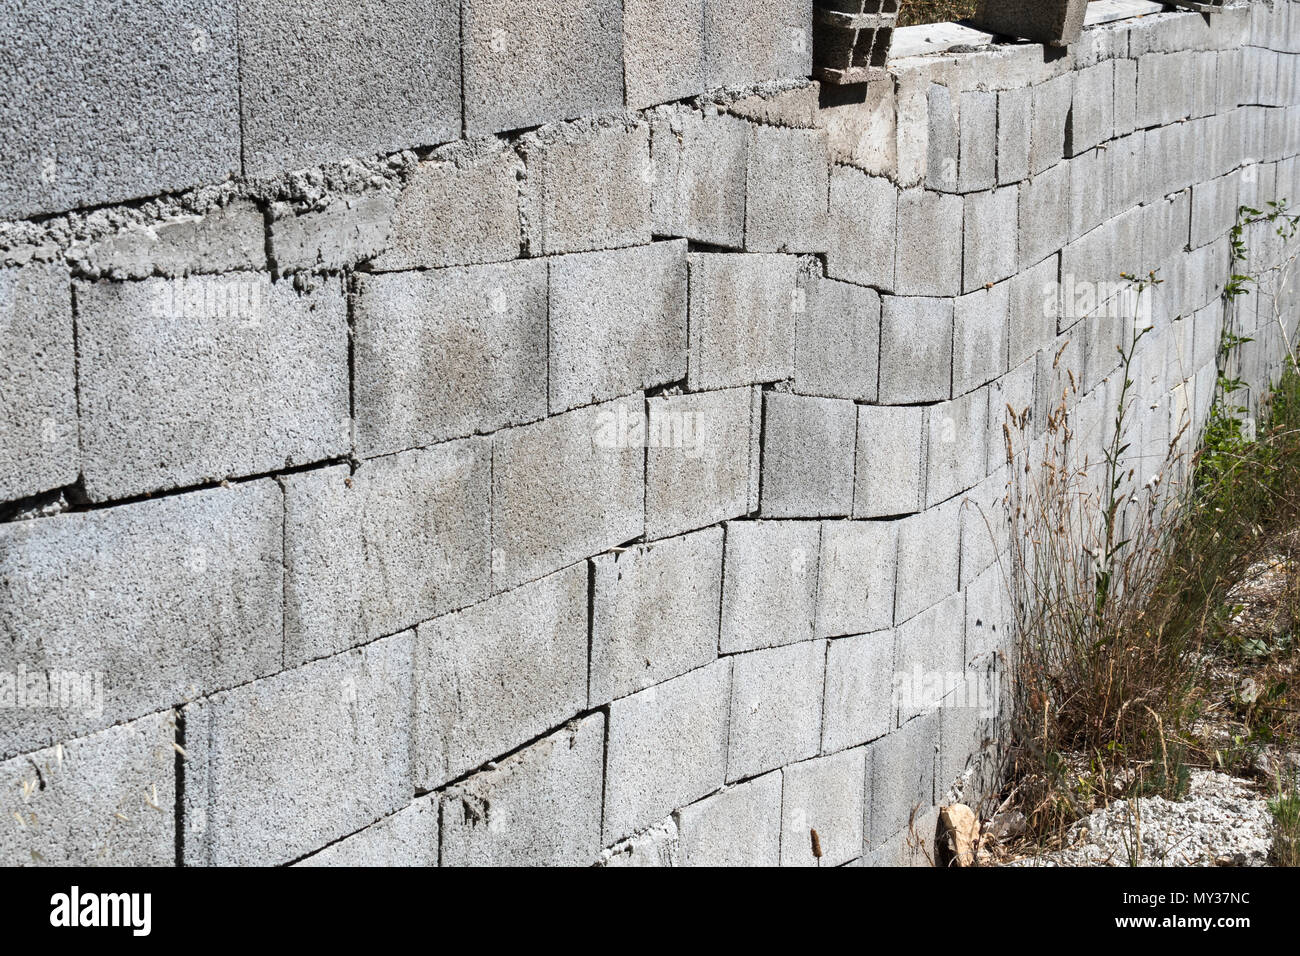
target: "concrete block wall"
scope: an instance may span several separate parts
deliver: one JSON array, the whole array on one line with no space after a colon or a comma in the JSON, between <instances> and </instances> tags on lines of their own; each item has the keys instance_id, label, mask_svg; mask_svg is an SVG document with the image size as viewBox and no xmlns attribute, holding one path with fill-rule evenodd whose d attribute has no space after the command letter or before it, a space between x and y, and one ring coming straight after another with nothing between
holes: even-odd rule
<instances>
[{"instance_id":1,"label":"concrete block wall","mask_svg":"<svg viewBox=\"0 0 1300 956\"><path fill-rule=\"evenodd\" d=\"M1236 206L1296 195L1300 170L1300 2L1256 2L1211 15L1165 13L1090 27L1066 54L1024 43L903 58L858 97L822 97L808 79L810 6L645 0L620 4L407 3L394 19L379 2L309 24L299 5L244 1L186 8L210 64L162 101L132 85L180 146L137 162L151 127L58 127L8 150L0 183L0 335L10 359L0 398L0 811L0 862L175 864L875 865L916 861L937 804L956 791L973 800L991 785L987 752L1004 728L1000 710L961 705L999 682L1013 635L1004 581L1005 410L1028 413L1033 436L1073 375L1079 441L1099 448L1115 388L1123 315L1097 312L1124 272L1161 271L1136 372L1141 454L1163 449L1185 412L1195 429L1208 413ZM1248 301L1241 372L1258 391L1279 367L1275 309L1294 330L1298 303L1284 291ZM21 61L63 83L99 82L75 35ZM47 142L70 174L46 182L36 171ZM5 137L52 110L0 123Z\"/></svg>"}]
</instances>

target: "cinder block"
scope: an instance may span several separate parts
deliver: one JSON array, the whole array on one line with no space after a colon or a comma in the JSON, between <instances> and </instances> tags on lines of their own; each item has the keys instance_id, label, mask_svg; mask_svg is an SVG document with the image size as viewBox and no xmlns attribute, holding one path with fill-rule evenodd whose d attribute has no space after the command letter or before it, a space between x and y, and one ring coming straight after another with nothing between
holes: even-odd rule
<instances>
[{"instance_id":1,"label":"cinder block","mask_svg":"<svg viewBox=\"0 0 1300 956\"><path fill-rule=\"evenodd\" d=\"M547 414L547 264L523 261L506 264L360 277L355 303L354 336L356 443L360 456L370 457L535 420Z\"/></svg>"},{"instance_id":2,"label":"cinder block","mask_svg":"<svg viewBox=\"0 0 1300 956\"><path fill-rule=\"evenodd\" d=\"M853 402L770 392L765 395L762 460L761 513L764 517L814 517L847 516L852 510L854 490L854 467L857 407Z\"/></svg>"},{"instance_id":3,"label":"cinder block","mask_svg":"<svg viewBox=\"0 0 1300 956\"><path fill-rule=\"evenodd\" d=\"M699 94L705 90L704 61L704 0L625 0L623 7L623 64L627 107L638 109Z\"/></svg>"},{"instance_id":4,"label":"cinder block","mask_svg":"<svg viewBox=\"0 0 1300 956\"><path fill-rule=\"evenodd\" d=\"M33 265L0 271L0 349L6 357L7 372L0 382L0 500L18 498L76 482L79 471L76 370L72 294L67 271L55 266Z\"/></svg>"},{"instance_id":5,"label":"cinder block","mask_svg":"<svg viewBox=\"0 0 1300 956\"><path fill-rule=\"evenodd\" d=\"M888 178L869 175L847 166L835 165L830 173L829 236L826 272L829 277L874 287L883 291L893 291L895 284L895 267L898 218L898 189Z\"/></svg>"},{"instance_id":6,"label":"cinder block","mask_svg":"<svg viewBox=\"0 0 1300 956\"><path fill-rule=\"evenodd\" d=\"M953 375L952 392L958 397L989 382L1007 370L1011 282L1001 282L987 289L981 289L960 297L954 303Z\"/></svg>"},{"instance_id":7,"label":"cinder block","mask_svg":"<svg viewBox=\"0 0 1300 956\"><path fill-rule=\"evenodd\" d=\"M1008 488L1011 474L1004 449L998 456L986 479L963 496L960 510L961 540L960 585L967 588L973 579L1000 559L1004 559L1010 547L1010 512L1008 506ZM1033 367L1036 363L1031 359L1026 365Z\"/></svg>"},{"instance_id":8,"label":"cinder block","mask_svg":"<svg viewBox=\"0 0 1300 956\"><path fill-rule=\"evenodd\" d=\"M927 410L928 429L926 478L926 506L931 507L971 488L986 476L988 394L986 389L978 389L951 401L934 405Z\"/></svg>"},{"instance_id":9,"label":"cinder block","mask_svg":"<svg viewBox=\"0 0 1300 956\"><path fill-rule=\"evenodd\" d=\"M0 114L0 218L9 219L136 198L223 179L240 171L239 86L235 3L225 0L204 0L200 3L92 0L74 8L42 10L11 4L5 9L8 25L0 44L0 83L7 92Z\"/></svg>"},{"instance_id":10,"label":"cinder block","mask_svg":"<svg viewBox=\"0 0 1300 956\"><path fill-rule=\"evenodd\" d=\"M1114 133L1117 138L1131 134L1136 128L1137 96L1137 61L1130 59L1116 59L1114 63L1114 97L1113 102L1114 124Z\"/></svg>"},{"instance_id":11,"label":"cinder block","mask_svg":"<svg viewBox=\"0 0 1300 956\"><path fill-rule=\"evenodd\" d=\"M281 210L282 215L272 220L269 227L270 258L275 271L281 274L307 270L336 271L373 258L387 249L396 201L392 192L377 190L359 195L335 199L322 209L295 214Z\"/></svg>"},{"instance_id":12,"label":"cinder block","mask_svg":"<svg viewBox=\"0 0 1300 956\"><path fill-rule=\"evenodd\" d=\"M629 125L620 120L602 124L566 124L525 138L522 150L528 173L522 187L529 251L534 256L641 245L650 241L651 205L650 126L643 124Z\"/></svg>"},{"instance_id":13,"label":"cinder block","mask_svg":"<svg viewBox=\"0 0 1300 956\"><path fill-rule=\"evenodd\" d=\"M797 129L809 129L820 128L823 124L819 118L819 100L820 84L812 79L797 85L783 84L766 84L751 94L725 98L717 105L732 115L760 124Z\"/></svg>"},{"instance_id":14,"label":"cinder block","mask_svg":"<svg viewBox=\"0 0 1300 956\"><path fill-rule=\"evenodd\" d=\"M493 481L493 591L510 588L640 536L644 528L645 416L643 398L639 393L628 398L580 409L531 425L498 433L494 438Z\"/></svg>"},{"instance_id":15,"label":"cinder block","mask_svg":"<svg viewBox=\"0 0 1300 956\"><path fill-rule=\"evenodd\" d=\"M296 863L300 867L435 867L439 865L439 809L435 794L418 798L397 812Z\"/></svg>"},{"instance_id":16,"label":"cinder block","mask_svg":"<svg viewBox=\"0 0 1300 956\"><path fill-rule=\"evenodd\" d=\"M812 8L804 4L793 5L773 0L742 0L738 3L721 0L704 0L705 36L706 89L756 85L769 80L809 77L812 70Z\"/></svg>"},{"instance_id":17,"label":"cinder block","mask_svg":"<svg viewBox=\"0 0 1300 956\"><path fill-rule=\"evenodd\" d=\"M891 629L832 640L828 643L822 737L822 752L834 752L884 736L894 726L896 714L893 694L895 635Z\"/></svg>"},{"instance_id":18,"label":"cinder block","mask_svg":"<svg viewBox=\"0 0 1300 956\"><path fill-rule=\"evenodd\" d=\"M442 804L442 864L450 866L584 866L596 862L601 848L601 803L605 732L605 714L596 713L569 725L445 792Z\"/></svg>"},{"instance_id":19,"label":"cinder block","mask_svg":"<svg viewBox=\"0 0 1300 956\"><path fill-rule=\"evenodd\" d=\"M951 396L952 341L954 313L952 299L882 296L881 349L879 383L879 399L882 403L897 404L939 401ZM961 198L953 197L959 204Z\"/></svg>"},{"instance_id":20,"label":"cinder block","mask_svg":"<svg viewBox=\"0 0 1300 956\"><path fill-rule=\"evenodd\" d=\"M731 715L729 735L727 777L729 782L750 777L816 754L820 748L822 696L825 679L826 646L824 641L806 641L795 645L771 648L738 655L733 662Z\"/></svg>"},{"instance_id":21,"label":"cinder block","mask_svg":"<svg viewBox=\"0 0 1300 956\"><path fill-rule=\"evenodd\" d=\"M1033 87L1033 106L1030 154L1030 175L1036 176L1062 161L1065 154L1066 126L1073 99L1073 74L1067 73L1048 80Z\"/></svg>"},{"instance_id":22,"label":"cinder block","mask_svg":"<svg viewBox=\"0 0 1300 956\"><path fill-rule=\"evenodd\" d=\"M794 389L802 394L862 401L875 401L877 394L881 304L879 295L873 290L852 284L813 276L806 287L805 309L796 315Z\"/></svg>"},{"instance_id":23,"label":"cinder block","mask_svg":"<svg viewBox=\"0 0 1300 956\"><path fill-rule=\"evenodd\" d=\"M761 411L752 400L749 387L710 392L651 398L647 401L649 438L646 452L645 533L648 540L663 538L707 526L757 510L758 467L746 452L758 438Z\"/></svg>"},{"instance_id":24,"label":"cinder block","mask_svg":"<svg viewBox=\"0 0 1300 956\"><path fill-rule=\"evenodd\" d=\"M788 129L769 125L753 124L748 133L745 246L747 250L762 252L821 253L828 250L827 207L829 184L829 162L826 133L822 130Z\"/></svg>"},{"instance_id":25,"label":"cinder block","mask_svg":"<svg viewBox=\"0 0 1300 956\"><path fill-rule=\"evenodd\" d=\"M959 801L976 807L998 789L996 758L993 746L999 737L997 688L999 684L999 672L994 660L967 673L965 679L938 711L940 719L940 743L936 766L935 795L938 802Z\"/></svg>"},{"instance_id":26,"label":"cinder block","mask_svg":"<svg viewBox=\"0 0 1300 956\"><path fill-rule=\"evenodd\" d=\"M624 868L672 867L679 865L680 843L675 817L670 816L657 825L641 831L635 835L602 851L600 866Z\"/></svg>"},{"instance_id":27,"label":"cinder block","mask_svg":"<svg viewBox=\"0 0 1300 956\"><path fill-rule=\"evenodd\" d=\"M1074 240L1095 228L1108 218L1113 204L1110 192L1112 169L1109 149L1096 149L1075 156L1068 161L1069 175L1069 221L1067 235L1070 240Z\"/></svg>"},{"instance_id":28,"label":"cinder block","mask_svg":"<svg viewBox=\"0 0 1300 956\"><path fill-rule=\"evenodd\" d=\"M926 95L927 118L928 130L925 185L932 190L947 192L956 192L959 180L960 120L957 105L948 86L930 82Z\"/></svg>"},{"instance_id":29,"label":"cinder block","mask_svg":"<svg viewBox=\"0 0 1300 956\"><path fill-rule=\"evenodd\" d=\"M1196 185L1192 188L1191 209L1191 248L1196 249L1214 242L1228 233L1235 226L1238 204L1238 176L1230 175Z\"/></svg>"},{"instance_id":30,"label":"cinder block","mask_svg":"<svg viewBox=\"0 0 1300 956\"><path fill-rule=\"evenodd\" d=\"M865 830L868 851L883 847L888 839L909 830L917 817L934 804L934 774L940 728L937 712L912 721L869 746L866 759L867 777ZM926 835L917 824L917 836Z\"/></svg>"},{"instance_id":31,"label":"cinder block","mask_svg":"<svg viewBox=\"0 0 1300 956\"><path fill-rule=\"evenodd\" d=\"M575 3L547 0L522 7L510 0L464 0L461 23L465 132L471 136L535 126L545 122L621 109L623 100L622 9L618 0L585 0Z\"/></svg>"},{"instance_id":32,"label":"cinder block","mask_svg":"<svg viewBox=\"0 0 1300 956\"><path fill-rule=\"evenodd\" d=\"M863 845L865 770L865 750L857 749L839 754L813 759L783 769L781 855L781 866L838 866L860 856ZM816 831L819 856L815 856L811 831Z\"/></svg>"},{"instance_id":33,"label":"cinder block","mask_svg":"<svg viewBox=\"0 0 1300 956\"><path fill-rule=\"evenodd\" d=\"M918 189L901 191L899 197L894 291L901 295L916 296L953 296L960 294L962 286L962 232L963 202L962 197Z\"/></svg>"},{"instance_id":34,"label":"cinder block","mask_svg":"<svg viewBox=\"0 0 1300 956\"><path fill-rule=\"evenodd\" d=\"M90 735L0 762L0 812L4 813L6 825L0 829L0 862L7 866L171 866L175 864L176 753L173 748L175 711L167 710Z\"/></svg>"},{"instance_id":35,"label":"cinder block","mask_svg":"<svg viewBox=\"0 0 1300 956\"><path fill-rule=\"evenodd\" d=\"M960 556L961 499L955 499L904 519L899 526L898 574L895 601L895 623L901 623L957 591Z\"/></svg>"},{"instance_id":36,"label":"cinder block","mask_svg":"<svg viewBox=\"0 0 1300 956\"><path fill-rule=\"evenodd\" d=\"M1105 61L1075 72L1072 104L1066 130L1065 156L1077 156L1111 139L1115 134L1115 67L1113 61Z\"/></svg>"},{"instance_id":37,"label":"cinder block","mask_svg":"<svg viewBox=\"0 0 1300 956\"><path fill-rule=\"evenodd\" d=\"M1061 201L1063 196L1068 196L1069 182L1069 167L1059 164L1021 185L1019 193L1018 244L1020 268L1024 271L1061 249L1066 243L1069 224L1069 203Z\"/></svg>"},{"instance_id":38,"label":"cinder block","mask_svg":"<svg viewBox=\"0 0 1300 956\"><path fill-rule=\"evenodd\" d=\"M735 117L676 110L656 120L652 127L652 154L655 180L652 194L653 234L660 236L676 236L734 249L743 248L745 226L747 162L747 124Z\"/></svg>"},{"instance_id":39,"label":"cinder block","mask_svg":"<svg viewBox=\"0 0 1300 956\"><path fill-rule=\"evenodd\" d=\"M589 706L597 706L704 666L717 656L721 599L723 532L721 528L709 529L593 558Z\"/></svg>"},{"instance_id":40,"label":"cinder block","mask_svg":"<svg viewBox=\"0 0 1300 956\"><path fill-rule=\"evenodd\" d=\"M859 406L854 505L853 518L874 518L911 513L920 510L923 491L923 453L925 434L925 411L922 407Z\"/></svg>"},{"instance_id":41,"label":"cinder block","mask_svg":"<svg viewBox=\"0 0 1300 956\"><path fill-rule=\"evenodd\" d=\"M897 524L893 522L848 522L830 521L823 524L819 570L816 627L818 636L834 636L863 633L890 626L892 618L897 540Z\"/></svg>"},{"instance_id":42,"label":"cinder block","mask_svg":"<svg viewBox=\"0 0 1300 956\"><path fill-rule=\"evenodd\" d=\"M484 599L488 593L490 448L485 439L453 442L369 461L350 477L346 466L290 475L282 479L285 493L285 659L288 665L333 653Z\"/></svg>"},{"instance_id":43,"label":"cinder block","mask_svg":"<svg viewBox=\"0 0 1300 956\"><path fill-rule=\"evenodd\" d=\"M414 783L421 789L433 789L557 726L585 708L587 693L587 573L585 565L578 565L458 612L435 619L419 626L414 649L414 715L412 719L412 758Z\"/></svg>"},{"instance_id":44,"label":"cinder block","mask_svg":"<svg viewBox=\"0 0 1300 956\"><path fill-rule=\"evenodd\" d=\"M149 225L130 225L97 240L75 243L68 251L67 256L82 275L101 275L118 279L267 269L266 230L263 213L250 200L236 200L201 215L174 217Z\"/></svg>"},{"instance_id":45,"label":"cinder block","mask_svg":"<svg viewBox=\"0 0 1300 956\"><path fill-rule=\"evenodd\" d=\"M788 378L793 375L796 308L801 302L797 285L798 260L790 255L693 253L688 255L690 355L688 373L689 388L694 391L760 383Z\"/></svg>"},{"instance_id":46,"label":"cinder block","mask_svg":"<svg viewBox=\"0 0 1300 956\"><path fill-rule=\"evenodd\" d=\"M391 270L477 264L510 260L521 255L520 204L518 178L524 169L517 153L503 144L489 142L439 151L414 169L395 203L387 249L371 263L376 269Z\"/></svg>"},{"instance_id":47,"label":"cinder block","mask_svg":"<svg viewBox=\"0 0 1300 956\"><path fill-rule=\"evenodd\" d=\"M991 33L1022 37L1035 42L1057 47L1072 46L1078 41L1086 19L1088 0L1049 0L1028 6L1015 0L980 0L971 18L973 24Z\"/></svg>"},{"instance_id":48,"label":"cinder block","mask_svg":"<svg viewBox=\"0 0 1300 956\"><path fill-rule=\"evenodd\" d=\"M997 183L996 162L998 134L997 93L966 90L961 96L960 109L960 156L958 176L958 191L965 193L991 189Z\"/></svg>"},{"instance_id":49,"label":"cinder block","mask_svg":"<svg viewBox=\"0 0 1300 956\"><path fill-rule=\"evenodd\" d=\"M410 747L412 635L408 632L189 704L183 709L185 759L183 864L188 865L267 865L288 862L349 834L406 805L411 798Z\"/></svg>"},{"instance_id":50,"label":"cinder block","mask_svg":"<svg viewBox=\"0 0 1300 956\"><path fill-rule=\"evenodd\" d=\"M1019 182L1028 177L1030 170L1030 152L1032 124L1033 88L1002 90L998 94L997 149L997 179L999 186Z\"/></svg>"},{"instance_id":51,"label":"cinder block","mask_svg":"<svg viewBox=\"0 0 1300 956\"><path fill-rule=\"evenodd\" d=\"M1017 231L1008 225L1016 221L1019 197L1018 188L1014 185L966 196L964 214L963 291L970 292L990 283L997 283L1013 275L1017 269Z\"/></svg>"},{"instance_id":52,"label":"cinder block","mask_svg":"<svg viewBox=\"0 0 1300 956\"><path fill-rule=\"evenodd\" d=\"M895 698L900 726L908 721L938 705L964 679L966 658L964 652L965 612L965 596L961 593L954 593L896 627L895 669Z\"/></svg>"},{"instance_id":53,"label":"cinder block","mask_svg":"<svg viewBox=\"0 0 1300 956\"><path fill-rule=\"evenodd\" d=\"M732 661L727 658L614 702L610 705L604 800L603 841L607 846L662 819L668 813L712 792L724 783L726 772Z\"/></svg>"},{"instance_id":54,"label":"cinder block","mask_svg":"<svg viewBox=\"0 0 1300 956\"><path fill-rule=\"evenodd\" d=\"M100 683L104 695L93 707L12 709L0 728L0 755L10 755L156 711L162 701L177 701L247 681L281 667L282 497L274 482L261 481L155 500L0 525L0 635L6 648L3 670L28 674L28 682L47 694L54 676L76 675ZM202 628L195 627L195 609L202 609Z\"/></svg>"},{"instance_id":55,"label":"cinder block","mask_svg":"<svg viewBox=\"0 0 1300 956\"><path fill-rule=\"evenodd\" d=\"M820 526L819 522L744 522L729 522L726 527L720 649L726 653L809 641L814 636Z\"/></svg>"},{"instance_id":56,"label":"cinder block","mask_svg":"<svg viewBox=\"0 0 1300 956\"><path fill-rule=\"evenodd\" d=\"M681 865L717 867L775 867L780 861L782 774L774 772L730 788L682 809L676 815L681 841Z\"/></svg>"},{"instance_id":57,"label":"cinder block","mask_svg":"<svg viewBox=\"0 0 1300 956\"><path fill-rule=\"evenodd\" d=\"M987 471L991 475L1007 462L1007 445L1009 439L1016 455L1024 454L1032 438L1036 436L1041 425L1033 417L1035 399L1036 361L1031 357L991 383L988 390L989 397Z\"/></svg>"},{"instance_id":58,"label":"cinder block","mask_svg":"<svg viewBox=\"0 0 1300 956\"><path fill-rule=\"evenodd\" d=\"M1147 54L1138 58L1136 123L1140 127L1164 126L1188 117L1191 112L1192 91L1194 87L1193 68L1195 64L1189 52L1166 54Z\"/></svg>"},{"instance_id":59,"label":"cinder block","mask_svg":"<svg viewBox=\"0 0 1300 956\"><path fill-rule=\"evenodd\" d=\"M301 296L288 283L272 283L263 274L120 283L77 283L74 287L77 302L81 436L86 494L96 501L244 475L341 456L350 449L347 315L340 283L332 280Z\"/></svg>"},{"instance_id":60,"label":"cinder block","mask_svg":"<svg viewBox=\"0 0 1300 956\"><path fill-rule=\"evenodd\" d=\"M1008 364L1013 367L1052 345L1057 332L1061 295L1059 279L1060 255L1053 255L1025 271L1021 272L1010 280L1008 324Z\"/></svg>"},{"instance_id":61,"label":"cinder block","mask_svg":"<svg viewBox=\"0 0 1300 956\"><path fill-rule=\"evenodd\" d=\"M555 257L549 260L549 406L552 413L684 379L687 371L687 242L673 240L629 249Z\"/></svg>"},{"instance_id":62,"label":"cinder block","mask_svg":"<svg viewBox=\"0 0 1300 956\"><path fill-rule=\"evenodd\" d=\"M1107 218L1122 214L1147 199L1146 152L1146 136L1141 134L1133 134L1111 142L1106 150L1110 168L1108 189L1110 202Z\"/></svg>"},{"instance_id":63,"label":"cinder block","mask_svg":"<svg viewBox=\"0 0 1300 956\"><path fill-rule=\"evenodd\" d=\"M987 568L974 578L964 591L966 603L965 658L968 663L986 659L1000 652L1008 654L1011 650L1015 624L1011 596L1008 592L1009 570L996 564Z\"/></svg>"}]
</instances>

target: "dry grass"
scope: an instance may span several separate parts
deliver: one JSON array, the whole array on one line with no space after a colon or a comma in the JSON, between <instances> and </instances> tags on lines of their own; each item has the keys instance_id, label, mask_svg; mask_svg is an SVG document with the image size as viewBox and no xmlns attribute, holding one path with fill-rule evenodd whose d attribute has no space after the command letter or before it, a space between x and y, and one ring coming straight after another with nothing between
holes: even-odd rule
<instances>
[{"instance_id":1,"label":"dry grass","mask_svg":"<svg viewBox=\"0 0 1300 956\"><path fill-rule=\"evenodd\" d=\"M974 0L904 0L900 10L899 25L903 26L959 20L971 15L975 8Z\"/></svg>"}]
</instances>

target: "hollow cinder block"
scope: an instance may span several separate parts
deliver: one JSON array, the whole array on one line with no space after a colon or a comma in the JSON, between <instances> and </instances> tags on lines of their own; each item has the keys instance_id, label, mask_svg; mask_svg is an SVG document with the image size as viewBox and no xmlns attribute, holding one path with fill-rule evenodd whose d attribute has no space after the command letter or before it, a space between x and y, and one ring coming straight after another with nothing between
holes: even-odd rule
<instances>
[{"instance_id":1,"label":"hollow cinder block","mask_svg":"<svg viewBox=\"0 0 1300 956\"><path fill-rule=\"evenodd\" d=\"M1088 0L1037 0L1033 3L1027 3L1022 0L981 0L975 12L968 20L978 28L1000 34L1019 37L1053 46L1065 47L1077 41L1082 31L1087 10Z\"/></svg>"}]
</instances>

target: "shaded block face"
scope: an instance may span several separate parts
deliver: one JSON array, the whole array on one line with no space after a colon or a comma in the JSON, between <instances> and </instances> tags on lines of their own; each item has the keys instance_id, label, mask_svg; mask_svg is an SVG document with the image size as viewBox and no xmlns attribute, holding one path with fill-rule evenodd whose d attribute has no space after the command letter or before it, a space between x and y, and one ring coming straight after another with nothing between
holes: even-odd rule
<instances>
[{"instance_id":1,"label":"shaded block face","mask_svg":"<svg viewBox=\"0 0 1300 956\"><path fill-rule=\"evenodd\" d=\"M431 145L457 138L461 130L459 20L455 6L440 0L415 0L399 4L368 0L338 6L319 0L239 0L241 86L246 172L258 176L350 157L390 152L415 145Z\"/></svg>"},{"instance_id":2,"label":"shaded block face","mask_svg":"<svg viewBox=\"0 0 1300 956\"><path fill-rule=\"evenodd\" d=\"M31 4L18 0L4 0L0 14L6 27L0 39L0 85L6 92L0 107L0 218L16 218L75 207L119 201L218 180L240 171L239 90L235 0L86 0Z\"/></svg>"},{"instance_id":3,"label":"shaded block face","mask_svg":"<svg viewBox=\"0 0 1300 956\"><path fill-rule=\"evenodd\" d=\"M748 143L747 124L733 116L708 116L693 112L675 112L654 121L652 132L652 154L655 178L652 195L653 233L677 236L735 249L744 245Z\"/></svg>"},{"instance_id":4,"label":"shaded block face","mask_svg":"<svg viewBox=\"0 0 1300 956\"><path fill-rule=\"evenodd\" d=\"M1079 38L1084 24L1088 0L1037 0L1033 3L1026 3L1021 0L980 0L974 15L969 18L972 24L987 31L1026 39L1055 46L1068 46Z\"/></svg>"}]
</instances>

